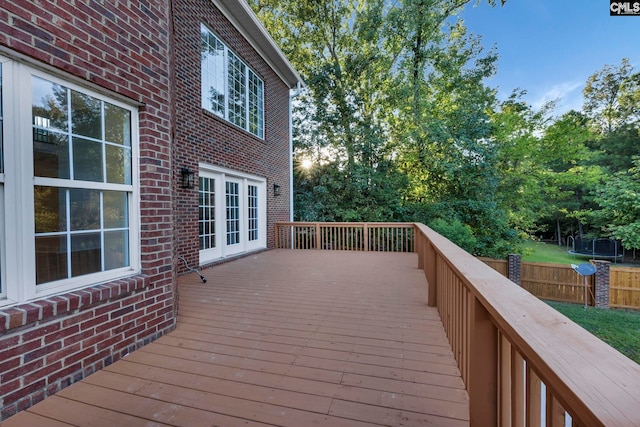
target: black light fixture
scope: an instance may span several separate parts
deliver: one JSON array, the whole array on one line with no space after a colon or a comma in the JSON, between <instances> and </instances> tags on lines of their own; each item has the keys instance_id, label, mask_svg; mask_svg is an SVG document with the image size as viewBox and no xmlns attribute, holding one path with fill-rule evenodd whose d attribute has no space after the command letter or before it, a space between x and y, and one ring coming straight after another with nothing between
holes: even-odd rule
<instances>
[{"instance_id":1,"label":"black light fixture","mask_svg":"<svg viewBox=\"0 0 640 427\"><path fill-rule=\"evenodd\" d=\"M192 171L187 167L183 167L181 170L181 188L189 189L193 189L194 187L194 177L195 175L193 171Z\"/></svg>"},{"instance_id":2,"label":"black light fixture","mask_svg":"<svg viewBox=\"0 0 640 427\"><path fill-rule=\"evenodd\" d=\"M281 189L280 185L274 183L273 186L273 192L274 196L279 196L281 193Z\"/></svg>"}]
</instances>

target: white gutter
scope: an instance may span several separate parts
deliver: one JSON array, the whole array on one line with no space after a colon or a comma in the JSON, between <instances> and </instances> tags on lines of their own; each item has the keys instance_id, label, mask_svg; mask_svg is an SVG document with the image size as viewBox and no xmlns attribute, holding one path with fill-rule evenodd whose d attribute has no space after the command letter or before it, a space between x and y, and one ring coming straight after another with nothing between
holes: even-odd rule
<instances>
[{"instance_id":1,"label":"white gutter","mask_svg":"<svg viewBox=\"0 0 640 427\"><path fill-rule=\"evenodd\" d=\"M301 91L301 83L298 81L296 90L290 94L289 101L289 144L290 166L290 210L289 221L292 222L294 221L294 175L293 152L293 140L292 117L292 107L293 99L299 95Z\"/></svg>"}]
</instances>

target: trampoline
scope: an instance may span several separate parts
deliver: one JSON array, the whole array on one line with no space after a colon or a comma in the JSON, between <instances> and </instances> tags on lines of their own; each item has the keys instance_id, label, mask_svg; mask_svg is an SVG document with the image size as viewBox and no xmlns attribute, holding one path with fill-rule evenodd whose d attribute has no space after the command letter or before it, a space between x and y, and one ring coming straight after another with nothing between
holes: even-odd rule
<instances>
[{"instance_id":1,"label":"trampoline","mask_svg":"<svg viewBox=\"0 0 640 427\"><path fill-rule=\"evenodd\" d=\"M568 253L577 257L587 257L591 259L597 259L612 260L615 262L624 258L624 250L621 244L621 242L613 239L604 238L584 239L580 237L575 237L570 236L567 242L567 251Z\"/></svg>"}]
</instances>

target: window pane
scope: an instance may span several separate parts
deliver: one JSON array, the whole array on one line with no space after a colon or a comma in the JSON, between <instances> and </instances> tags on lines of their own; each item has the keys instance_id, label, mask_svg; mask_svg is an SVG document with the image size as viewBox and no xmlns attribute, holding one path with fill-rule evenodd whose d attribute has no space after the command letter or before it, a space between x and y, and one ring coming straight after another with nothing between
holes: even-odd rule
<instances>
[{"instance_id":1,"label":"window pane","mask_svg":"<svg viewBox=\"0 0 640 427\"><path fill-rule=\"evenodd\" d=\"M105 191L103 194L103 205L104 227L105 229L114 228L127 228L128 226L127 194L123 192L109 191Z\"/></svg>"},{"instance_id":2,"label":"window pane","mask_svg":"<svg viewBox=\"0 0 640 427\"><path fill-rule=\"evenodd\" d=\"M66 179L70 179L68 135L52 131L34 127L33 134L34 166L34 175L40 177L45 177Z\"/></svg>"},{"instance_id":3,"label":"window pane","mask_svg":"<svg viewBox=\"0 0 640 427\"><path fill-rule=\"evenodd\" d=\"M57 129L63 131L68 131L68 117L67 88L43 79L34 76L32 80L33 90L32 110L33 118L33 125L45 129Z\"/></svg>"},{"instance_id":4,"label":"window pane","mask_svg":"<svg viewBox=\"0 0 640 427\"><path fill-rule=\"evenodd\" d=\"M102 102L98 99L75 91L71 91L71 108L72 130L74 134L85 136L98 139L102 139Z\"/></svg>"},{"instance_id":5,"label":"window pane","mask_svg":"<svg viewBox=\"0 0 640 427\"><path fill-rule=\"evenodd\" d=\"M70 231L83 230L96 230L100 229L100 191L96 190L78 189L69 189L70 209Z\"/></svg>"},{"instance_id":6,"label":"window pane","mask_svg":"<svg viewBox=\"0 0 640 427\"><path fill-rule=\"evenodd\" d=\"M2 64L0 64L0 173L4 172L3 163L3 131L2 90ZM2 276L2 269L1 267L2 263L1 259L0 260L0 298L5 296L4 295ZM3 192L2 183L0 180L0 209L3 209L3 203L4 197ZM2 219L4 216L2 211L0 211L0 227L4 228L4 223ZM2 244L0 241L0 258L2 258L4 255L2 248ZM4 237L2 232L0 229L0 236Z\"/></svg>"},{"instance_id":7,"label":"window pane","mask_svg":"<svg viewBox=\"0 0 640 427\"><path fill-rule=\"evenodd\" d=\"M224 72L224 46L203 24L201 27L201 62L201 67L202 79L201 83L202 97L202 107L219 115L224 116L225 91Z\"/></svg>"},{"instance_id":8,"label":"window pane","mask_svg":"<svg viewBox=\"0 0 640 427\"><path fill-rule=\"evenodd\" d=\"M35 238L36 254L36 284L40 284L57 280L68 278L66 234L62 236L41 236Z\"/></svg>"},{"instance_id":9,"label":"window pane","mask_svg":"<svg viewBox=\"0 0 640 427\"><path fill-rule=\"evenodd\" d=\"M249 132L262 138L263 136L263 114L264 116L263 107L263 82L257 75L250 71L249 72Z\"/></svg>"},{"instance_id":10,"label":"window pane","mask_svg":"<svg viewBox=\"0 0 640 427\"><path fill-rule=\"evenodd\" d=\"M2 103L3 105L2 98L2 64L0 64L0 173L4 172L3 153L3 116ZM1 288L0 291L1 293Z\"/></svg>"},{"instance_id":11,"label":"window pane","mask_svg":"<svg viewBox=\"0 0 640 427\"><path fill-rule=\"evenodd\" d=\"M107 183L130 184L132 183L131 162L131 149L124 147L120 147L112 145L106 145L105 149L106 153Z\"/></svg>"},{"instance_id":12,"label":"window pane","mask_svg":"<svg viewBox=\"0 0 640 427\"><path fill-rule=\"evenodd\" d=\"M105 139L110 142L129 147L131 146L131 126L130 111L113 105L108 103L104 103L105 115Z\"/></svg>"},{"instance_id":13,"label":"window pane","mask_svg":"<svg viewBox=\"0 0 640 427\"><path fill-rule=\"evenodd\" d=\"M247 100L246 80L246 66L238 57L229 52L228 79L229 90L228 105L228 117L231 122L242 128L246 128L246 106Z\"/></svg>"},{"instance_id":14,"label":"window pane","mask_svg":"<svg viewBox=\"0 0 640 427\"><path fill-rule=\"evenodd\" d=\"M74 174L73 179L78 180L103 182L103 158L102 149L103 145L101 143L79 138L73 138L73 162Z\"/></svg>"},{"instance_id":15,"label":"window pane","mask_svg":"<svg viewBox=\"0 0 640 427\"><path fill-rule=\"evenodd\" d=\"M66 189L62 189L54 187L34 186L35 229L36 233L45 233L66 231L67 227L66 202Z\"/></svg>"},{"instance_id":16,"label":"window pane","mask_svg":"<svg viewBox=\"0 0 640 427\"><path fill-rule=\"evenodd\" d=\"M107 270L129 266L129 254L128 235L128 231L124 230L122 231L115 231L105 232L104 236L105 244L105 270Z\"/></svg>"},{"instance_id":17,"label":"window pane","mask_svg":"<svg viewBox=\"0 0 640 427\"><path fill-rule=\"evenodd\" d=\"M74 277L101 271L101 238L100 233L90 233L86 234L81 234L71 235L71 276Z\"/></svg>"}]
</instances>

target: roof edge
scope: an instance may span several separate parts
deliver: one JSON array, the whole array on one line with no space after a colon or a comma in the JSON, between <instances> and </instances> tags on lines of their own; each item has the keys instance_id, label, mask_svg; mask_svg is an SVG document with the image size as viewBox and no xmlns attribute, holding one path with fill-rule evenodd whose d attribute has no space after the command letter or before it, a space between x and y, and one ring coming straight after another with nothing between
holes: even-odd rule
<instances>
[{"instance_id":1,"label":"roof edge","mask_svg":"<svg viewBox=\"0 0 640 427\"><path fill-rule=\"evenodd\" d=\"M243 0L211 0L213 4L217 7L268 64L288 87L292 89L300 84L304 85L304 81L291 64L272 37L247 3Z\"/></svg>"}]
</instances>

